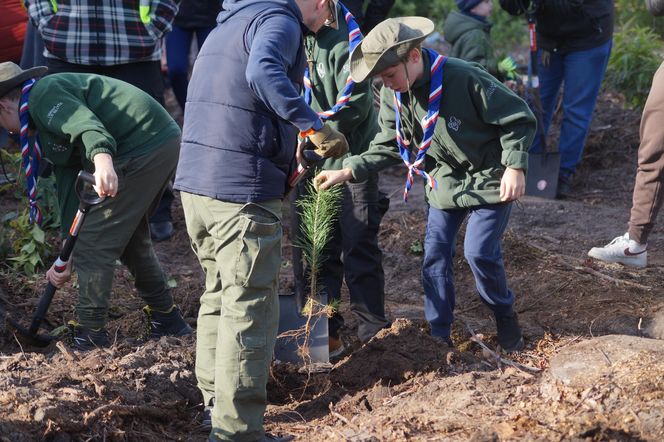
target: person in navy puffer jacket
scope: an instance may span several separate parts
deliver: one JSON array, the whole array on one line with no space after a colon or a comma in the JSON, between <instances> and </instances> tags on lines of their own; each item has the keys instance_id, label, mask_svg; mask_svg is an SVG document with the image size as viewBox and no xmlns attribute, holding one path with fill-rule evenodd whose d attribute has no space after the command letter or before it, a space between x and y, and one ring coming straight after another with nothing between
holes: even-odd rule
<instances>
[{"instance_id":1,"label":"person in navy puffer jacket","mask_svg":"<svg viewBox=\"0 0 664 442\"><path fill-rule=\"evenodd\" d=\"M298 131L312 142L317 152L326 157L340 157L348 151L348 145L343 135L322 122L300 95L306 59L303 44L303 28L314 32L337 20L332 0L226 0L215 29L209 34L195 62L188 89L181 149L175 184L180 193L191 244L206 274L206 286L202 295L198 321L196 357L196 376L206 404L211 405L211 440L255 441L265 438L262 422L266 404L266 387L278 326L278 276L281 265L281 211L289 174L294 170Z\"/></svg>"}]
</instances>

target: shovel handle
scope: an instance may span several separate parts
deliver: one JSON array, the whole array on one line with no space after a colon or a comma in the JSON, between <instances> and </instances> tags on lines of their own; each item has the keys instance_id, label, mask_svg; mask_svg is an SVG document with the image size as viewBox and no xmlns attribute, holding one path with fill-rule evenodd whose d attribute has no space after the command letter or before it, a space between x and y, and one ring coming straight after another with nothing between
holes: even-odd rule
<instances>
[{"instance_id":1,"label":"shovel handle","mask_svg":"<svg viewBox=\"0 0 664 442\"><path fill-rule=\"evenodd\" d=\"M85 191L85 183L93 186L96 184L96 180L93 174L82 170L77 175L75 186L76 192L79 199L79 211L85 212L90 208L88 207L101 203L106 198L101 196L94 192Z\"/></svg>"},{"instance_id":2,"label":"shovel handle","mask_svg":"<svg viewBox=\"0 0 664 442\"><path fill-rule=\"evenodd\" d=\"M39 301L37 308L33 316L29 331L30 335L36 335L39 329L40 325L45 317L55 293L57 289L50 281L47 286Z\"/></svg>"}]
</instances>

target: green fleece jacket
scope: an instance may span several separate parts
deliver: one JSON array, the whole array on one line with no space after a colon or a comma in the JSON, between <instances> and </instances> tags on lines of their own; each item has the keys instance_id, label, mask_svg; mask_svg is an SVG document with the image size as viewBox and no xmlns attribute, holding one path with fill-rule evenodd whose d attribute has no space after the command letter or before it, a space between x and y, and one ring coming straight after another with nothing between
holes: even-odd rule
<instances>
[{"instance_id":1,"label":"green fleece jacket","mask_svg":"<svg viewBox=\"0 0 664 442\"><path fill-rule=\"evenodd\" d=\"M349 48L347 24L339 8L339 29L324 27L314 36L309 34L304 41L308 60L312 60L310 76L312 87L312 101L311 106L315 111L320 112L328 110L334 106L340 93L344 88L350 72L349 67ZM373 96L370 79L354 86L351 98L348 104L327 121L329 125L345 135L349 144L349 151L346 156L339 159L327 159L323 165L323 169L340 169L344 158L359 154L367 150L370 142L378 131L377 116L373 104Z\"/></svg>"},{"instance_id":2,"label":"green fleece jacket","mask_svg":"<svg viewBox=\"0 0 664 442\"><path fill-rule=\"evenodd\" d=\"M495 59L490 39L490 34L491 24L478 19L456 11L452 11L445 20L444 29L444 35L445 39L451 46L448 56L479 63L493 75L502 81L506 78L497 70L497 60Z\"/></svg>"},{"instance_id":3,"label":"green fleece jacket","mask_svg":"<svg viewBox=\"0 0 664 442\"><path fill-rule=\"evenodd\" d=\"M500 202L499 193L500 183L505 167L526 170L528 162L528 149L536 131L536 120L525 102L478 65L449 57L443 68L443 85L438 120L434 132L432 145L427 152L424 169L438 181L435 191L427 185L426 192L429 203L437 209L465 208ZM364 180L368 171L377 170L402 162L395 138L396 130L393 90L383 87L381 91L381 103L379 115L380 131L373 140L368 151L358 156L345 159L343 166L351 169L355 180ZM416 149L424 135L419 121L426 115L431 76L429 56L423 53L424 73L414 84L409 94L402 94L402 121L406 138L412 133L411 116L413 107L415 115L415 133L411 149ZM421 177L415 176L416 181L423 182ZM414 96L414 103L409 102Z\"/></svg>"},{"instance_id":4,"label":"green fleece jacket","mask_svg":"<svg viewBox=\"0 0 664 442\"><path fill-rule=\"evenodd\" d=\"M98 153L109 153L113 158L114 164L125 163L153 150L168 140L181 135L177 124L160 104L141 90L127 83L107 77L89 74L60 73L47 76L38 81L30 92L28 104L32 124L39 134L43 156L53 164L63 229L68 229L78 207L78 199L73 188L77 174L81 169L94 172L93 158ZM121 180L122 170L115 170Z\"/></svg>"}]
</instances>

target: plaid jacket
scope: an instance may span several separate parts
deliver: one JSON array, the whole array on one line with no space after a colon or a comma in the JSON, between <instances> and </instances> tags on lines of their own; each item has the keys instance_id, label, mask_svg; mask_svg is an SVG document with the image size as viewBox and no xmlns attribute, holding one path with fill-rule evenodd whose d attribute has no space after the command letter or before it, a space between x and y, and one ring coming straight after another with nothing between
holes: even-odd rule
<instances>
[{"instance_id":1,"label":"plaid jacket","mask_svg":"<svg viewBox=\"0 0 664 442\"><path fill-rule=\"evenodd\" d=\"M169 32L178 8L179 0L25 0L31 20L38 28L45 45L45 57L61 59L66 62L87 65L114 65L142 61L160 60L161 54L161 39L165 33Z\"/></svg>"}]
</instances>

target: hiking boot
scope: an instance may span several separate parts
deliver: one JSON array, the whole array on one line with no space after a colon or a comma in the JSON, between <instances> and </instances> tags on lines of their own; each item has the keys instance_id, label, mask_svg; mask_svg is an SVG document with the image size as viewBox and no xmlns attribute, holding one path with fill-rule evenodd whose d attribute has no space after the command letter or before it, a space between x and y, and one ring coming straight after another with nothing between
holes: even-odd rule
<instances>
[{"instance_id":1,"label":"hiking boot","mask_svg":"<svg viewBox=\"0 0 664 442\"><path fill-rule=\"evenodd\" d=\"M345 347L340 337L329 335L329 359L337 358L341 356L345 350Z\"/></svg>"},{"instance_id":2,"label":"hiking boot","mask_svg":"<svg viewBox=\"0 0 664 442\"><path fill-rule=\"evenodd\" d=\"M561 199L568 198L572 196L572 176L559 176L557 186L556 194L556 198Z\"/></svg>"},{"instance_id":3,"label":"hiking boot","mask_svg":"<svg viewBox=\"0 0 664 442\"><path fill-rule=\"evenodd\" d=\"M267 433L261 438L256 442L289 442L293 440L294 436L289 435L279 436L274 435ZM216 442L216 440L209 436L208 441L209 442Z\"/></svg>"},{"instance_id":4,"label":"hiking boot","mask_svg":"<svg viewBox=\"0 0 664 442\"><path fill-rule=\"evenodd\" d=\"M518 320L517 314L513 313L511 316L496 315L497 335L498 344L499 344L502 350L508 353L516 352L522 350L525 346Z\"/></svg>"},{"instance_id":5,"label":"hiking boot","mask_svg":"<svg viewBox=\"0 0 664 442\"><path fill-rule=\"evenodd\" d=\"M647 266L647 245L640 244L629 238L629 233L625 233L624 235L614 238L610 243L603 247L594 247L588 252L588 256L605 262L614 263L620 263L629 266L643 268Z\"/></svg>"},{"instance_id":6,"label":"hiking boot","mask_svg":"<svg viewBox=\"0 0 664 442\"><path fill-rule=\"evenodd\" d=\"M158 339L164 336L174 336L178 337L192 334L193 330L184 320L178 307L173 305L168 312L160 312L151 308L147 305L142 308L147 317L150 325L150 327L148 339Z\"/></svg>"},{"instance_id":7,"label":"hiking boot","mask_svg":"<svg viewBox=\"0 0 664 442\"><path fill-rule=\"evenodd\" d=\"M201 420L201 426L205 429L212 429L212 411L214 406L215 400L214 398L211 398L207 405L204 407L203 414Z\"/></svg>"},{"instance_id":8,"label":"hiking boot","mask_svg":"<svg viewBox=\"0 0 664 442\"><path fill-rule=\"evenodd\" d=\"M89 351L98 348L110 346L110 340L106 329L102 328L95 329L82 326L74 321L69 321L68 326L72 336L71 343L71 347L80 351Z\"/></svg>"}]
</instances>

